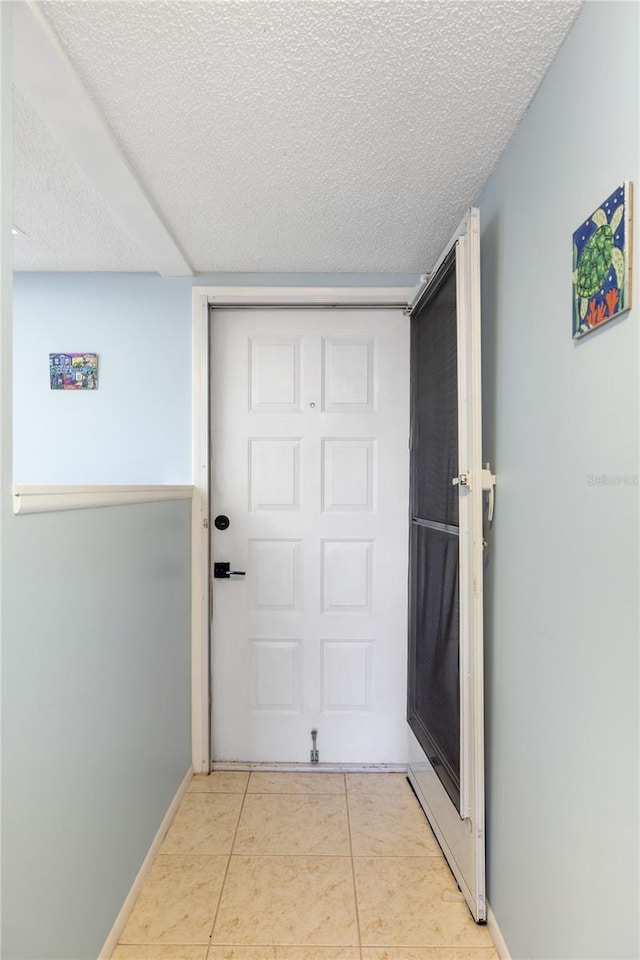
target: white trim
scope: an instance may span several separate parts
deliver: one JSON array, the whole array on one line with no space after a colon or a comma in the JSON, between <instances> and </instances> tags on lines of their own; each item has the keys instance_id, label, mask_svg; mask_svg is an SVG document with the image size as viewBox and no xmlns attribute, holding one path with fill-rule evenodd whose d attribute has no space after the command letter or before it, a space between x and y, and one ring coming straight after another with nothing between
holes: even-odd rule
<instances>
[{"instance_id":1,"label":"white trim","mask_svg":"<svg viewBox=\"0 0 640 960\"><path fill-rule=\"evenodd\" d=\"M13 485L13 514L25 514L62 511L174 500L191 500L194 488L190 485Z\"/></svg>"},{"instance_id":2,"label":"white trim","mask_svg":"<svg viewBox=\"0 0 640 960\"><path fill-rule=\"evenodd\" d=\"M511 960L511 956L495 916L489 904L487 904L487 925L500 960Z\"/></svg>"},{"instance_id":3,"label":"white trim","mask_svg":"<svg viewBox=\"0 0 640 960\"><path fill-rule=\"evenodd\" d=\"M209 697L210 669L209 631L210 627L209 591L209 362L209 305L228 304L237 306L263 304L275 306L293 304L319 306L325 304L406 306L415 292L415 287L321 287L207 286L192 287L193 411L193 457L195 490L193 502L192 552L192 759L194 772L205 772L210 769L211 759L210 702Z\"/></svg>"},{"instance_id":4,"label":"white trim","mask_svg":"<svg viewBox=\"0 0 640 960\"><path fill-rule=\"evenodd\" d=\"M472 393L475 399L471 429L473 438L471 470L473 488L469 493L475 499L476 508L473 514L472 543L473 560L472 564L473 576L471 606L473 621L473 644L472 657L475 688L471 693L474 713L473 728L475 739L474 752L475 756L474 785L476 825L481 825L482 839L478 844L477 883L481 886L486 905L486 824L485 741L484 724L485 702L484 659L484 544L483 534L484 518L482 404L481 345L480 229L478 208L469 210L469 227L467 237L469 260L470 330L469 374Z\"/></svg>"},{"instance_id":5,"label":"white trim","mask_svg":"<svg viewBox=\"0 0 640 960\"><path fill-rule=\"evenodd\" d=\"M147 854L135 878L127 896L102 947L98 956L98 960L109 960L116 948L121 934L124 929L161 845L175 815L182 799L193 777L193 770L189 768L174 797L160 825Z\"/></svg>"},{"instance_id":6,"label":"white trim","mask_svg":"<svg viewBox=\"0 0 640 960\"><path fill-rule=\"evenodd\" d=\"M201 287L193 288L208 296L208 301L213 307L217 304L242 305L262 304L269 305L285 305L294 304L322 306L335 303L349 305L369 304L382 306L386 304L405 307L415 292L415 287L326 287L221 286L217 287Z\"/></svg>"},{"instance_id":7,"label":"white trim","mask_svg":"<svg viewBox=\"0 0 640 960\"><path fill-rule=\"evenodd\" d=\"M343 773L384 773L407 774L407 764L379 763L320 763L316 764L306 763L277 763L233 761L218 761L211 764L212 770L223 771L301 772L324 773L328 772Z\"/></svg>"},{"instance_id":8,"label":"white trim","mask_svg":"<svg viewBox=\"0 0 640 960\"><path fill-rule=\"evenodd\" d=\"M107 203L114 217L134 239L151 259L156 270L163 276L193 276L193 270L153 205L134 171L125 158L110 129L87 93L59 41L34 2L14 3L14 82L87 177L90 183Z\"/></svg>"},{"instance_id":9,"label":"white trim","mask_svg":"<svg viewBox=\"0 0 640 960\"><path fill-rule=\"evenodd\" d=\"M192 506L192 763L195 773L209 772L211 754L210 741L209 650L210 603L209 574L209 340L208 305L206 288L194 288L192 300L192 340L193 348L192 405L192 439L194 494Z\"/></svg>"}]
</instances>

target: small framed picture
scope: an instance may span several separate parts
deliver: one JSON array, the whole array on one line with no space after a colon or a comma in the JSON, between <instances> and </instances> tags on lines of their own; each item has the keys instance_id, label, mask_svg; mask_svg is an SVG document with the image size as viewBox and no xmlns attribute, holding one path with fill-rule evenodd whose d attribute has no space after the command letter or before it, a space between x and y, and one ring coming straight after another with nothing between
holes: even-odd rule
<instances>
[{"instance_id":1,"label":"small framed picture","mask_svg":"<svg viewBox=\"0 0 640 960\"><path fill-rule=\"evenodd\" d=\"M573 235L573 338L578 339L629 310L631 306L632 221L633 187L631 182L625 181L580 225Z\"/></svg>"},{"instance_id":2,"label":"small framed picture","mask_svg":"<svg viewBox=\"0 0 640 960\"><path fill-rule=\"evenodd\" d=\"M98 385L98 356L94 353L49 353L50 386L52 390L96 390Z\"/></svg>"}]
</instances>

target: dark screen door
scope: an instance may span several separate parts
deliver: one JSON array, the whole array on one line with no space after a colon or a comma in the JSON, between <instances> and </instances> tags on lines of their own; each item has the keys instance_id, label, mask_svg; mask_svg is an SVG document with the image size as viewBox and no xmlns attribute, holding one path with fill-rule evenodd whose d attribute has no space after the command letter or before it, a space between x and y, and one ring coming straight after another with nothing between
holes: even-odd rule
<instances>
[{"instance_id":1,"label":"dark screen door","mask_svg":"<svg viewBox=\"0 0 640 960\"><path fill-rule=\"evenodd\" d=\"M456 808L460 805L459 541L458 490L451 482L458 474L458 401L456 291L456 261L455 246L442 264L430 287L428 297L411 316L411 493L408 709L408 722Z\"/></svg>"}]
</instances>

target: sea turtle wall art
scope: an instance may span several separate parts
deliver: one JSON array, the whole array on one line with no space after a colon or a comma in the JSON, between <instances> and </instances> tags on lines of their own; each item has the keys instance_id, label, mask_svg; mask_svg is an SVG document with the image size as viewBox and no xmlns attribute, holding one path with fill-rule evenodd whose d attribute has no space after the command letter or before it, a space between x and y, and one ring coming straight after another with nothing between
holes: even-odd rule
<instances>
[{"instance_id":1,"label":"sea turtle wall art","mask_svg":"<svg viewBox=\"0 0 640 960\"><path fill-rule=\"evenodd\" d=\"M585 220L573 234L573 338L578 339L610 320L629 310L631 306L630 264L631 260L633 185L626 180Z\"/></svg>"}]
</instances>

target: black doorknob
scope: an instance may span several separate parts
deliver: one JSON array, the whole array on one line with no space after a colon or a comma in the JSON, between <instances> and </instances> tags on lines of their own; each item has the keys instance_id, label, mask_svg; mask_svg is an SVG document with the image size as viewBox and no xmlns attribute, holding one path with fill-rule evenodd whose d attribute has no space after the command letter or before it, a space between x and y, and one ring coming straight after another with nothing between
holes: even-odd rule
<instances>
[{"instance_id":1,"label":"black doorknob","mask_svg":"<svg viewBox=\"0 0 640 960\"><path fill-rule=\"evenodd\" d=\"M220 530L225 530L229 527L230 523L229 518L225 515L219 515L215 517L214 523L215 527Z\"/></svg>"}]
</instances>

